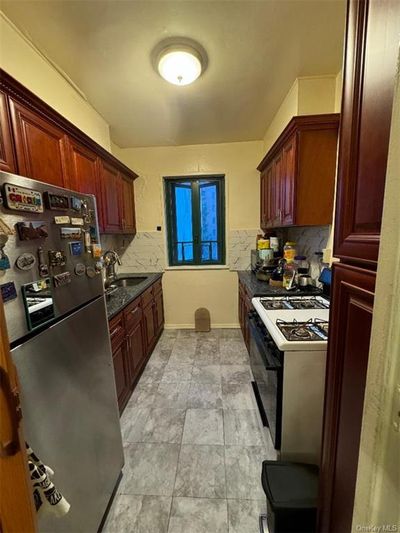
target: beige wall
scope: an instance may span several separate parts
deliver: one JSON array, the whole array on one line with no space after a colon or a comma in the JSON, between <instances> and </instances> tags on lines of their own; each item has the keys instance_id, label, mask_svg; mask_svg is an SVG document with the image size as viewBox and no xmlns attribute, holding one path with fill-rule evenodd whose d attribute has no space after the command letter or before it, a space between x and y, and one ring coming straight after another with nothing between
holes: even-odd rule
<instances>
[{"instance_id":1,"label":"beige wall","mask_svg":"<svg viewBox=\"0 0 400 533\"><path fill-rule=\"evenodd\" d=\"M305 77L297 78L291 87L271 122L268 126L263 138L265 151L269 150L293 116L300 115L331 113L335 111L336 86L337 85L336 76L331 75L327 76Z\"/></svg>"},{"instance_id":2,"label":"beige wall","mask_svg":"<svg viewBox=\"0 0 400 533\"><path fill-rule=\"evenodd\" d=\"M138 173L140 177L135 182L135 187L138 231L155 231L157 225L165 226L164 218L163 177L218 173L225 174L226 186L226 215L227 237L230 230L245 229L256 229L259 225L259 176L256 167L263 154L263 141L250 142L186 146L122 149L115 148L115 155ZM209 308L214 327L238 325L237 306L237 275L228 268L223 269L167 270L164 276L166 326L193 327L194 311L201 306ZM136 246L134 241L130 246Z\"/></svg>"},{"instance_id":3,"label":"beige wall","mask_svg":"<svg viewBox=\"0 0 400 533\"><path fill-rule=\"evenodd\" d=\"M0 11L0 67L29 89L106 149L110 151L110 143L109 126L97 111L84 99L80 93L34 46Z\"/></svg>"}]
</instances>

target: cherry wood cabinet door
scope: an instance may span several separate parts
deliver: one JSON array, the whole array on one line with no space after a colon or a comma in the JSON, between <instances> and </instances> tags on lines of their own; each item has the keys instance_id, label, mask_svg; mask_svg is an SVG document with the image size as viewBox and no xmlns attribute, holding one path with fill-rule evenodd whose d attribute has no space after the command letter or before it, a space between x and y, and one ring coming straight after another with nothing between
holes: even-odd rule
<instances>
[{"instance_id":1,"label":"cherry wood cabinet door","mask_svg":"<svg viewBox=\"0 0 400 533\"><path fill-rule=\"evenodd\" d=\"M266 178L265 171L261 173L260 180L260 227L262 228L266 228L267 220L266 215L267 217L266 195Z\"/></svg>"},{"instance_id":2,"label":"cherry wood cabinet door","mask_svg":"<svg viewBox=\"0 0 400 533\"><path fill-rule=\"evenodd\" d=\"M99 163L102 195L103 221L104 233L122 233L122 216L121 203L122 193L121 189L122 185L122 179L118 170L101 159Z\"/></svg>"},{"instance_id":3,"label":"cherry wood cabinet door","mask_svg":"<svg viewBox=\"0 0 400 533\"><path fill-rule=\"evenodd\" d=\"M281 182L281 199L280 203L281 213L281 224L284 226L291 226L294 222L294 193L295 183L296 161L296 136L295 136L283 147L283 160Z\"/></svg>"},{"instance_id":4,"label":"cherry wood cabinet door","mask_svg":"<svg viewBox=\"0 0 400 533\"><path fill-rule=\"evenodd\" d=\"M113 362L115 379L118 402L120 413L121 413L125 405L130 394L130 372L127 347L127 343L125 341L113 350Z\"/></svg>"},{"instance_id":5,"label":"cherry wood cabinet door","mask_svg":"<svg viewBox=\"0 0 400 533\"><path fill-rule=\"evenodd\" d=\"M154 300L155 324L155 328L157 336L160 333L163 328L164 324L164 313L163 300L163 296L162 292L155 293Z\"/></svg>"},{"instance_id":6,"label":"cherry wood cabinet door","mask_svg":"<svg viewBox=\"0 0 400 533\"><path fill-rule=\"evenodd\" d=\"M266 212L265 213L265 218L266 222L265 227L270 228L273 226L275 213L274 192L274 167L272 163L265 171L265 180L264 203Z\"/></svg>"},{"instance_id":7,"label":"cherry wood cabinet door","mask_svg":"<svg viewBox=\"0 0 400 533\"><path fill-rule=\"evenodd\" d=\"M67 163L67 136L62 130L14 100L10 97L9 101L12 125L15 142L16 155L17 159L18 173L24 176L57 186L69 187Z\"/></svg>"},{"instance_id":8,"label":"cherry wood cabinet door","mask_svg":"<svg viewBox=\"0 0 400 533\"><path fill-rule=\"evenodd\" d=\"M123 233L134 234L136 233L135 206L134 201L134 185L132 179L121 176L122 182L121 181L122 188L122 208L123 216L122 223Z\"/></svg>"},{"instance_id":9,"label":"cherry wood cabinet door","mask_svg":"<svg viewBox=\"0 0 400 533\"><path fill-rule=\"evenodd\" d=\"M320 476L319 531L334 533L350 532L352 519L358 460L363 408L371 329L375 284L375 272L349 265L334 262L333 271L333 290L331 306L327 360L323 443Z\"/></svg>"},{"instance_id":10,"label":"cherry wood cabinet door","mask_svg":"<svg viewBox=\"0 0 400 533\"><path fill-rule=\"evenodd\" d=\"M271 209L271 219L273 227L279 227L281 224L281 192L282 186L281 186L283 174L283 151L274 159L272 176L271 199L272 206Z\"/></svg>"},{"instance_id":11,"label":"cherry wood cabinet door","mask_svg":"<svg viewBox=\"0 0 400 533\"><path fill-rule=\"evenodd\" d=\"M142 366L145 356L145 352L143 340L142 323L140 322L127 334L128 354L130 370L130 385L132 386Z\"/></svg>"},{"instance_id":12,"label":"cherry wood cabinet door","mask_svg":"<svg viewBox=\"0 0 400 533\"><path fill-rule=\"evenodd\" d=\"M3 91L0 91L0 170L13 173L17 173L17 169L15 159L13 141L11 130L10 118L9 117L7 97Z\"/></svg>"},{"instance_id":13,"label":"cherry wood cabinet door","mask_svg":"<svg viewBox=\"0 0 400 533\"><path fill-rule=\"evenodd\" d=\"M78 143L70 139L68 143L69 147L69 156L70 184L71 188L82 193L93 194L96 198L97 207L100 232L102 229L102 200L98 162L98 158L95 153Z\"/></svg>"},{"instance_id":14,"label":"cherry wood cabinet door","mask_svg":"<svg viewBox=\"0 0 400 533\"><path fill-rule=\"evenodd\" d=\"M348 2L347 24L339 153L334 250L334 255L346 260L372 266L376 265L378 254L391 119L393 96L398 50L398 30L400 26L400 2L396 0L364 0L355 2Z\"/></svg>"},{"instance_id":15,"label":"cherry wood cabinet door","mask_svg":"<svg viewBox=\"0 0 400 533\"><path fill-rule=\"evenodd\" d=\"M144 330L145 337L146 343L146 351L152 348L155 338L156 332L154 316L154 303L153 301L147 305L143 310Z\"/></svg>"}]
</instances>

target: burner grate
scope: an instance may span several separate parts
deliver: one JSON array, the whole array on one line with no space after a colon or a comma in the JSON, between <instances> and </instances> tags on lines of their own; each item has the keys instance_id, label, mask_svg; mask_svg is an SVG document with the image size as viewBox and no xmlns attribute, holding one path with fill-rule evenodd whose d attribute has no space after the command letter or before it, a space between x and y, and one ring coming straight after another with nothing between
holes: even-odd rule
<instances>
[{"instance_id":1,"label":"burner grate","mask_svg":"<svg viewBox=\"0 0 400 533\"><path fill-rule=\"evenodd\" d=\"M329 326L328 322L320 319L311 319L305 322L299 322L295 320L289 322L281 319L276 319L276 325L288 341L326 341L328 338L328 332Z\"/></svg>"},{"instance_id":2,"label":"burner grate","mask_svg":"<svg viewBox=\"0 0 400 533\"><path fill-rule=\"evenodd\" d=\"M288 296L281 298L264 298L260 300L265 309L270 310L282 310L284 309L293 310L326 309L329 309L329 304L325 302L314 297L293 297Z\"/></svg>"}]
</instances>

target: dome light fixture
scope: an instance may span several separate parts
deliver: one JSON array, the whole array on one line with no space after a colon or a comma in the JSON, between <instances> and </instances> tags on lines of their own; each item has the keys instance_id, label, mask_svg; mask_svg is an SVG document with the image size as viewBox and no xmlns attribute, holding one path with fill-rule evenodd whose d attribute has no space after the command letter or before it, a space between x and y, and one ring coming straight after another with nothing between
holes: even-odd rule
<instances>
[{"instance_id":1,"label":"dome light fixture","mask_svg":"<svg viewBox=\"0 0 400 533\"><path fill-rule=\"evenodd\" d=\"M170 83L180 86L188 85L192 83L201 75L203 68L203 62L202 57L196 49L190 46L182 45L168 46L159 54L158 61L158 71L161 77Z\"/></svg>"}]
</instances>

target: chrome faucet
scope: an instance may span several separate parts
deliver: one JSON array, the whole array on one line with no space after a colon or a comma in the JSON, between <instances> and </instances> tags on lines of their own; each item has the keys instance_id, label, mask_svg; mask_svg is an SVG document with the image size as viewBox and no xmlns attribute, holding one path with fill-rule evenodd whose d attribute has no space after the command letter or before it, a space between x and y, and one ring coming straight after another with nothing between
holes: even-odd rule
<instances>
[{"instance_id":1,"label":"chrome faucet","mask_svg":"<svg viewBox=\"0 0 400 533\"><path fill-rule=\"evenodd\" d=\"M105 282L106 286L111 284L115 280L117 276L115 269L115 266L118 262L118 265L122 265L121 259L118 254L115 250L107 250L103 255L103 260L105 265L106 271L106 277Z\"/></svg>"}]
</instances>

